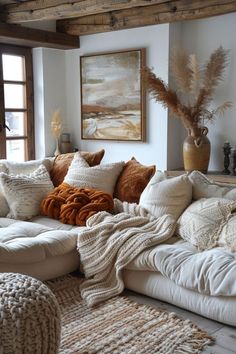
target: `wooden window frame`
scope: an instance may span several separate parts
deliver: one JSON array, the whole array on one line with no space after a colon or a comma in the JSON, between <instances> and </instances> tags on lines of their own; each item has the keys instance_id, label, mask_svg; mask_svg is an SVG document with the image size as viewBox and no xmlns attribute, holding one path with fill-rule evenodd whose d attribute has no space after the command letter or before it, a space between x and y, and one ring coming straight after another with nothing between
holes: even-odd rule
<instances>
[{"instance_id":1,"label":"wooden window frame","mask_svg":"<svg viewBox=\"0 0 236 354\"><path fill-rule=\"evenodd\" d=\"M0 44L0 124L4 125L5 121L5 112L20 112L25 113L26 125L25 135L14 137L7 137L5 128L0 133L0 158L6 158L6 142L12 140L27 140L25 147L25 160L30 160L35 159L35 151L34 128L34 107L33 100L34 102L33 89L33 77L32 56L32 52L31 48L26 47L22 47ZM2 54L16 55L23 56L25 60L25 81L19 81L21 82L10 80L3 80ZM5 108L4 97L4 83L19 84L25 83L26 95L26 108L22 109L18 109Z\"/></svg>"}]
</instances>

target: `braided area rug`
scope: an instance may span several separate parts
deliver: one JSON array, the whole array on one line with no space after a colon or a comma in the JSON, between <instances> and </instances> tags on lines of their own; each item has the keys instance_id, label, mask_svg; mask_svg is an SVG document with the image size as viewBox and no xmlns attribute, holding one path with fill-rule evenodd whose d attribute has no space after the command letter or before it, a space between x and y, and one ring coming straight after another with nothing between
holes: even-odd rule
<instances>
[{"instance_id":1,"label":"braided area rug","mask_svg":"<svg viewBox=\"0 0 236 354\"><path fill-rule=\"evenodd\" d=\"M200 353L204 346L211 343L212 339L208 335L193 324L188 320L183 320L173 313L164 312L146 305L137 304L125 297L117 296L93 308L89 308L84 301L80 298L79 286L83 279L70 276L65 276L45 283L51 288L59 303L62 314L62 330L60 350L59 354L89 354L93 353L136 354L149 354L153 353L164 354L189 354Z\"/></svg>"}]
</instances>

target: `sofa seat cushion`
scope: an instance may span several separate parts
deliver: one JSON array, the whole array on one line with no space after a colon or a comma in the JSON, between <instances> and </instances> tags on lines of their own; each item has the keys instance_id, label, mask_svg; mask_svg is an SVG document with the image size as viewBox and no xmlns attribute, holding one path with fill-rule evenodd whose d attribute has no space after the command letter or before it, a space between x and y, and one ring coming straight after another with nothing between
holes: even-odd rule
<instances>
[{"instance_id":1,"label":"sofa seat cushion","mask_svg":"<svg viewBox=\"0 0 236 354\"><path fill-rule=\"evenodd\" d=\"M236 297L220 296L217 297L200 294L192 290L186 289L177 285L172 281L165 277L160 272L143 271L125 270L123 273L125 287L131 290L165 302L169 302L171 304L185 309L189 311L194 312L200 315L232 326L236 326ZM209 353L215 354L217 353L210 349ZM222 349L223 351L217 352L221 354L225 351ZM228 353L234 353L226 351L225 354ZM203 320L201 318L201 326Z\"/></svg>"},{"instance_id":2,"label":"sofa seat cushion","mask_svg":"<svg viewBox=\"0 0 236 354\"><path fill-rule=\"evenodd\" d=\"M186 241L181 240L171 244L163 244L152 248L143 252L131 263L126 268L128 269L146 271L158 271L176 284L181 287L195 291L202 294L214 296L236 296L236 284L235 280L236 268L236 253L229 252L223 248L219 247L208 250L202 252L198 252L197 248Z\"/></svg>"},{"instance_id":3,"label":"sofa seat cushion","mask_svg":"<svg viewBox=\"0 0 236 354\"><path fill-rule=\"evenodd\" d=\"M48 258L56 257L67 254L76 249L77 234L76 230L57 230L47 226L32 222L19 221L6 218L0 218L0 271L1 269L1 264L5 263L12 264L29 264L46 260Z\"/></svg>"}]
</instances>

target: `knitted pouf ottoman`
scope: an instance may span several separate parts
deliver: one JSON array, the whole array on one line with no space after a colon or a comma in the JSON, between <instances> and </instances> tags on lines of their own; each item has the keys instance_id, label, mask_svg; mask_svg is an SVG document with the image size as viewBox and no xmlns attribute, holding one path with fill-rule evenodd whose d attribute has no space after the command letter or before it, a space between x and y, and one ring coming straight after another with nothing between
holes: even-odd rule
<instances>
[{"instance_id":1,"label":"knitted pouf ottoman","mask_svg":"<svg viewBox=\"0 0 236 354\"><path fill-rule=\"evenodd\" d=\"M51 354L58 353L60 338L60 313L59 306L55 297L49 288L40 281L29 276L15 273L0 273L0 354Z\"/></svg>"}]
</instances>

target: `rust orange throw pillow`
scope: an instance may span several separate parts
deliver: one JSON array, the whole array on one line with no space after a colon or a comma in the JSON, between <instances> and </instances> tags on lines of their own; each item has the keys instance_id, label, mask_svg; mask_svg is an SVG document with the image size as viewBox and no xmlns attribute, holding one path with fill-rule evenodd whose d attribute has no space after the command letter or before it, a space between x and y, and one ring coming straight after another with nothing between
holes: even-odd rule
<instances>
[{"instance_id":1,"label":"rust orange throw pillow","mask_svg":"<svg viewBox=\"0 0 236 354\"><path fill-rule=\"evenodd\" d=\"M54 186L56 187L60 185L63 181L65 176L66 176L68 169L74 157L75 153L69 153L65 154L62 154L57 156L54 161L53 166L50 172L50 176ZM105 151L104 149L94 153L90 152L80 152L81 156L85 159L90 166L94 166L99 165L104 155Z\"/></svg>"},{"instance_id":2,"label":"rust orange throw pillow","mask_svg":"<svg viewBox=\"0 0 236 354\"><path fill-rule=\"evenodd\" d=\"M84 226L88 218L93 215L99 211L106 211L111 212L113 209L113 200L111 195L107 193L87 188L79 188L73 187L63 182L61 185L54 189L54 191L48 194L46 198L42 201L41 206L41 210L42 214L48 216L52 218L57 219L66 224L77 225Z\"/></svg>"},{"instance_id":3,"label":"rust orange throw pillow","mask_svg":"<svg viewBox=\"0 0 236 354\"><path fill-rule=\"evenodd\" d=\"M141 164L132 156L132 159L126 163L120 175L117 180L114 195L114 197L122 201L126 201L130 203L138 203L141 194L144 189L155 172L156 169L154 165L152 166L145 166Z\"/></svg>"}]
</instances>

